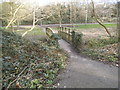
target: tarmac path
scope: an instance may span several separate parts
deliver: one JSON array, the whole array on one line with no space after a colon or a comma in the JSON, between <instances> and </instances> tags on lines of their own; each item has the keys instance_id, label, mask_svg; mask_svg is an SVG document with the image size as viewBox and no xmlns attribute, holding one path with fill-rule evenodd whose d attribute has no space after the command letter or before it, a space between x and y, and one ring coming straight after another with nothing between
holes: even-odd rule
<instances>
[{"instance_id":1,"label":"tarmac path","mask_svg":"<svg viewBox=\"0 0 120 90\"><path fill-rule=\"evenodd\" d=\"M101 63L103 62L96 61L86 58L85 58L81 56L77 53L74 50L70 44L65 41L61 39L60 41L59 39L59 44L61 48L65 50L69 54L68 65L67 65L65 70L58 75L59 80L58 87L59 88L118 88L118 68L114 66L111 66L107 64Z\"/></svg>"}]
</instances>

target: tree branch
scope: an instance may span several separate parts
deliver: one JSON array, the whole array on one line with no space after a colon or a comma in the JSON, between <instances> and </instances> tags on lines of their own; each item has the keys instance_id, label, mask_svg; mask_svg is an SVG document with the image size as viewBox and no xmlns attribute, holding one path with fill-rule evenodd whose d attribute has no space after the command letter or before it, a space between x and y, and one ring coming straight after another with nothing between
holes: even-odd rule
<instances>
[{"instance_id":1,"label":"tree branch","mask_svg":"<svg viewBox=\"0 0 120 90\"><path fill-rule=\"evenodd\" d=\"M35 16L35 9L34 7L33 18L33 25L31 29L26 31L26 32L22 34L22 37L24 37L28 32L33 30L35 26L36 21L34 20L36 19Z\"/></svg>"},{"instance_id":2,"label":"tree branch","mask_svg":"<svg viewBox=\"0 0 120 90\"><path fill-rule=\"evenodd\" d=\"M15 11L12 18L6 27L6 29L12 24L17 12L18 12L18 10L24 5L22 4L20 5L19 5L17 9Z\"/></svg>"},{"instance_id":3,"label":"tree branch","mask_svg":"<svg viewBox=\"0 0 120 90\"><path fill-rule=\"evenodd\" d=\"M94 3L93 0L91 0L93 9L93 14L97 22L106 30L107 34L111 37L111 35L106 26L103 24L101 22L97 17L97 15L95 11Z\"/></svg>"}]
</instances>

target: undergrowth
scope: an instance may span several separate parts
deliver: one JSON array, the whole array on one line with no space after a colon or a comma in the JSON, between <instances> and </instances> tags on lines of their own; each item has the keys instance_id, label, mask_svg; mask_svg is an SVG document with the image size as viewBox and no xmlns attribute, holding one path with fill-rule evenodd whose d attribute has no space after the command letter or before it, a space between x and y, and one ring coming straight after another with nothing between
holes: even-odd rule
<instances>
[{"instance_id":1,"label":"undergrowth","mask_svg":"<svg viewBox=\"0 0 120 90\"><path fill-rule=\"evenodd\" d=\"M118 66L118 44L117 46L118 42L118 38L114 37L107 39L94 39L87 41L84 45L84 47L81 52L83 55L88 55L86 56L93 58L91 59L102 61L113 65Z\"/></svg>"},{"instance_id":2,"label":"undergrowth","mask_svg":"<svg viewBox=\"0 0 120 90\"><path fill-rule=\"evenodd\" d=\"M95 48L102 47L106 45L117 43L118 43L118 38L116 37L112 37L108 39L94 39L90 40L86 43L89 48Z\"/></svg>"},{"instance_id":3,"label":"undergrowth","mask_svg":"<svg viewBox=\"0 0 120 90\"><path fill-rule=\"evenodd\" d=\"M66 56L61 49L60 50L56 44L56 42L50 43L48 43L52 41L47 41L45 42L41 41L38 43L32 42L23 38L20 36L16 34L8 32L1 30L2 32L2 54L3 70L2 68L3 76L2 74L3 80L3 88L53 88L53 81L56 77L58 72L60 69L65 67L65 62Z\"/></svg>"}]
</instances>

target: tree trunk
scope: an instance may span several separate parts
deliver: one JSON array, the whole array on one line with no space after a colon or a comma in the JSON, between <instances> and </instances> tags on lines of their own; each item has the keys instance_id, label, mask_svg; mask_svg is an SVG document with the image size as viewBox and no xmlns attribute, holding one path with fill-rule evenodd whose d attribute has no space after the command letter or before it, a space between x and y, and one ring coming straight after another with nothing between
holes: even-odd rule
<instances>
[{"instance_id":1,"label":"tree trunk","mask_svg":"<svg viewBox=\"0 0 120 90\"><path fill-rule=\"evenodd\" d=\"M59 16L59 24L61 28L63 26L61 25L62 23L62 14L61 10L61 6L60 4Z\"/></svg>"},{"instance_id":2,"label":"tree trunk","mask_svg":"<svg viewBox=\"0 0 120 90\"><path fill-rule=\"evenodd\" d=\"M11 2L10 6L11 10L11 13L10 11L12 18L13 16L13 7ZM13 22L11 25L11 31L13 31L14 33L13 26Z\"/></svg>"},{"instance_id":3,"label":"tree trunk","mask_svg":"<svg viewBox=\"0 0 120 90\"><path fill-rule=\"evenodd\" d=\"M72 6L70 2L69 8L69 12L70 16L69 15L70 19L70 24L72 24Z\"/></svg>"},{"instance_id":4,"label":"tree trunk","mask_svg":"<svg viewBox=\"0 0 120 90\"><path fill-rule=\"evenodd\" d=\"M110 32L108 31L107 27L103 24L101 22L98 18L96 12L95 11L94 4L93 0L91 0L93 9L93 15L96 20L106 31L109 36L112 37Z\"/></svg>"},{"instance_id":5,"label":"tree trunk","mask_svg":"<svg viewBox=\"0 0 120 90\"><path fill-rule=\"evenodd\" d=\"M17 19L17 30L19 30L19 21Z\"/></svg>"},{"instance_id":6,"label":"tree trunk","mask_svg":"<svg viewBox=\"0 0 120 90\"><path fill-rule=\"evenodd\" d=\"M89 22L88 21L88 0L86 2L86 14L85 23Z\"/></svg>"}]
</instances>

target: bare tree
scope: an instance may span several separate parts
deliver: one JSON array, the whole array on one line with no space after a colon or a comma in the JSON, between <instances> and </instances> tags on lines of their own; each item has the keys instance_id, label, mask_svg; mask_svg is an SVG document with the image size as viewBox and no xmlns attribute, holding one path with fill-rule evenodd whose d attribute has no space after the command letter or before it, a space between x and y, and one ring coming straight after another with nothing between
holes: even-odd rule
<instances>
[{"instance_id":1,"label":"bare tree","mask_svg":"<svg viewBox=\"0 0 120 90\"><path fill-rule=\"evenodd\" d=\"M55 11L57 14L58 14L59 26L61 27L61 24L62 24L62 6L61 3L58 3L56 7L57 8L56 10L57 10L57 12ZM58 13L57 13L58 12Z\"/></svg>"},{"instance_id":2,"label":"bare tree","mask_svg":"<svg viewBox=\"0 0 120 90\"><path fill-rule=\"evenodd\" d=\"M102 24L102 23L98 18L97 13L96 15L94 4L93 0L91 0L93 9L93 15L96 21L106 30L107 34L111 37L111 34L108 30L104 24Z\"/></svg>"},{"instance_id":3,"label":"bare tree","mask_svg":"<svg viewBox=\"0 0 120 90\"><path fill-rule=\"evenodd\" d=\"M88 21L88 0L86 0L86 14L85 23L89 22Z\"/></svg>"},{"instance_id":4,"label":"bare tree","mask_svg":"<svg viewBox=\"0 0 120 90\"><path fill-rule=\"evenodd\" d=\"M52 16L54 13L49 13L49 15L42 15L40 11L39 13L39 9L41 12L41 8L37 7L34 6L33 9L33 14L32 12L33 16L33 23L31 29L26 31L26 32L22 34L22 37L24 37L28 32L32 31L35 27L37 22L42 20L45 19L46 19ZM39 16L36 14L38 10L39 14L40 13L39 15L41 16Z\"/></svg>"},{"instance_id":5,"label":"bare tree","mask_svg":"<svg viewBox=\"0 0 120 90\"><path fill-rule=\"evenodd\" d=\"M28 30L24 33L22 35L23 38L28 32L32 31L35 27L36 20L35 22L36 19L35 16L36 11L34 7L33 16L33 24L30 30Z\"/></svg>"},{"instance_id":6,"label":"bare tree","mask_svg":"<svg viewBox=\"0 0 120 90\"><path fill-rule=\"evenodd\" d=\"M70 25L71 23L73 27L73 19L72 21L73 17L72 19L73 13L72 6L72 2L71 2L69 7L70 9Z\"/></svg>"},{"instance_id":7,"label":"bare tree","mask_svg":"<svg viewBox=\"0 0 120 90\"><path fill-rule=\"evenodd\" d=\"M62 10L61 4L58 4L58 10L59 14L58 12L59 20L59 24L61 28L62 20L62 14L61 16L62 13L61 8Z\"/></svg>"},{"instance_id":8,"label":"bare tree","mask_svg":"<svg viewBox=\"0 0 120 90\"><path fill-rule=\"evenodd\" d=\"M13 14L13 17L12 18L6 27L6 29L12 24L15 18L17 13L19 10L23 5L24 4L20 4Z\"/></svg>"}]
</instances>

